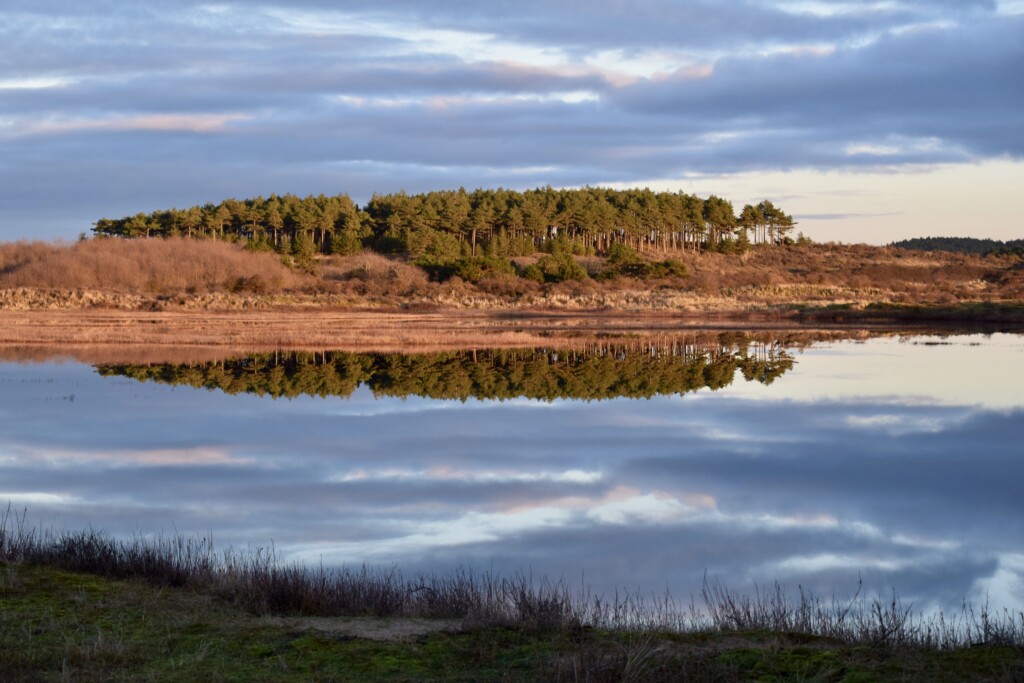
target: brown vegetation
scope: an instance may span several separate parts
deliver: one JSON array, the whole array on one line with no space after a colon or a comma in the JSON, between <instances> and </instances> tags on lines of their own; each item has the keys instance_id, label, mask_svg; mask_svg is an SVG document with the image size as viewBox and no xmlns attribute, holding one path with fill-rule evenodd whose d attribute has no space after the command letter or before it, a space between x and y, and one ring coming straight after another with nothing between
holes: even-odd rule
<instances>
[{"instance_id":1,"label":"brown vegetation","mask_svg":"<svg viewBox=\"0 0 1024 683\"><path fill-rule=\"evenodd\" d=\"M1024 297L1024 262L1014 254L981 256L854 245L823 245L759 246L742 254L676 253L686 275L638 278L613 271L607 258L575 257L586 278L543 283L507 272L488 271L472 282L455 275L441 281L405 259L365 251L354 255L318 257L312 276L287 269L275 255L245 251L240 246L222 242L179 239L96 239L69 245L22 243L0 245L0 309L17 310L100 308L135 310L231 310L257 308L401 308L411 310L466 309L495 310L598 310L744 314L757 311L841 305L857 309L873 304L945 306L976 302L1020 302ZM537 261L537 257L518 257L515 262L520 270ZM640 255L643 263L656 264L665 254Z\"/></svg>"},{"instance_id":2,"label":"brown vegetation","mask_svg":"<svg viewBox=\"0 0 1024 683\"><path fill-rule=\"evenodd\" d=\"M760 248L740 257L718 254L683 257L693 274L689 282L689 287L708 294L747 291L769 294L774 288L794 299L819 300L842 299L912 303L944 303L952 296L956 300L1012 300L1024 297L1024 275L1019 258L1012 256L980 256L942 252L925 253L886 247L820 244L778 248Z\"/></svg>"},{"instance_id":3,"label":"brown vegetation","mask_svg":"<svg viewBox=\"0 0 1024 683\"><path fill-rule=\"evenodd\" d=\"M56 290L96 290L104 292L143 294L167 294L239 291L261 294L301 286L305 279L286 267L274 255L243 252L237 245L172 238L164 240L132 240L106 239L83 241L68 245L35 242L27 243L0 244L0 289L26 288Z\"/></svg>"},{"instance_id":4,"label":"brown vegetation","mask_svg":"<svg viewBox=\"0 0 1024 683\"><path fill-rule=\"evenodd\" d=\"M389 258L371 251L365 251L356 255L344 257L332 256L325 258L320 265L321 281L318 288L322 291L346 292L363 297L412 297L421 296L433 289L425 271L399 259Z\"/></svg>"}]
</instances>

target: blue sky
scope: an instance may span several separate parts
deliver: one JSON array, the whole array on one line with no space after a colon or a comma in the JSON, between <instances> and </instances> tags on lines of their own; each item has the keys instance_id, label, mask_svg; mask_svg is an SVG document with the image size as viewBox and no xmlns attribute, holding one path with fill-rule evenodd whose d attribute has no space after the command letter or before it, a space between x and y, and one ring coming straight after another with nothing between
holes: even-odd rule
<instances>
[{"instance_id":1,"label":"blue sky","mask_svg":"<svg viewBox=\"0 0 1024 683\"><path fill-rule=\"evenodd\" d=\"M374 192L489 186L640 186L726 196L738 205L768 197L795 215L802 230L815 239L879 243L927 233L1022 238L1024 167L1024 3L1020 0L898 0L878 1L544 0L343 2L231 0L215 4L185 1L7 0L0 9L0 239L74 237L99 217L272 193L349 193L362 203Z\"/></svg>"}]
</instances>

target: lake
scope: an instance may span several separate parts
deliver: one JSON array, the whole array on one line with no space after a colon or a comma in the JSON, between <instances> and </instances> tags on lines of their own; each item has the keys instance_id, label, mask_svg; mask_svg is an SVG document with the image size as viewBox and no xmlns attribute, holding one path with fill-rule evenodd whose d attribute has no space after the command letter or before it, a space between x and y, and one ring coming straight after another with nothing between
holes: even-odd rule
<instances>
[{"instance_id":1,"label":"lake","mask_svg":"<svg viewBox=\"0 0 1024 683\"><path fill-rule=\"evenodd\" d=\"M542 349L454 351L440 354L266 353L248 356L200 357L173 364L135 350L105 351L101 360L76 351L7 349L0 354L0 503L26 511L29 523L75 530L89 526L118 535L211 534L218 547L273 546L281 557L312 563L397 566L406 573L467 568L550 577L599 592L620 591L688 600L707 576L741 592L778 582L791 591L801 585L825 596L896 593L915 608L957 610L963 599L1020 609L1024 593L1024 337L1010 334L739 333L643 336L615 342L556 340Z\"/></svg>"}]
</instances>

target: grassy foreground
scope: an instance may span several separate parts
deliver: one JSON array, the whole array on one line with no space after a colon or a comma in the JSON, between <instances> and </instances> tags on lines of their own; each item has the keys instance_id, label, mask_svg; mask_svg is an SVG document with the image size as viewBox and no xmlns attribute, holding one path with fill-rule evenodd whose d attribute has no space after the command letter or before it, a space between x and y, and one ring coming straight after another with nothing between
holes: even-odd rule
<instances>
[{"instance_id":1,"label":"grassy foreground","mask_svg":"<svg viewBox=\"0 0 1024 683\"><path fill-rule=\"evenodd\" d=\"M358 635L373 620L345 617L324 620L260 617L204 591L153 585L141 580L115 580L39 566L2 564L0 574L0 680L153 681L397 681L442 680L473 681L584 681L734 681L907 681L1019 680L1024 673L1024 652L1018 647L992 645L949 650L842 644L831 639L794 632L749 631L690 633L612 631L591 628L565 629L445 624L442 631L408 628L396 635L378 630Z\"/></svg>"},{"instance_id":2,"label":"grassy foreground","mask_svg":"<svg viewBox=\"0 0 1024 683\"><path fill-rule=\"evenodd\" d=\"M1024 673L1024 613L995 615L966 606L957 616L917 616L897 600L824 601L802 592L793 600L778 587L751 597L733 594L719 584L707 581L697 605L681 608L669 599L640 601L629 596L596 597L524 575L504 578L458 570L450 576L424 575L406 578L396 570L310 568L282 563L269 551L215 553L208 538L116 539L94 531L54 532L31 529L9 513L0 516L0 680L204 680L219 681L291 680L724 681L740 680L783 681L1020 680Z\"/></svg>"}]
</instances>

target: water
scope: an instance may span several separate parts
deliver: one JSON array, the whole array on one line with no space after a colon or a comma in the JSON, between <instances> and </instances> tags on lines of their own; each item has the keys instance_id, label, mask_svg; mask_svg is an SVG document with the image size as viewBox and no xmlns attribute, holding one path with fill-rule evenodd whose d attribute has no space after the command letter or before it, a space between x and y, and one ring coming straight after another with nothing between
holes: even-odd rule
<instances>
[{"instance_id":1,"label":"water","mask_svg":"<svg viewBox=\"0 0 1024 683\"><path fill-rule=\"evenodd\" d=\"M406 571L447 571L459 566L564 579L597 592L620 590L688 599L707 575L743 592L778 581L791 590L799 585L827 596L896 591L907 604L956 610L963 599L1020 609L1024 594L1024 337L1006 334L818 340L733 334L714 339L663 338L621 345L431 355L278 354L186 366L10 360L0 364L0 503L27 509L31 522L75 529L91 526L117 534L211 533L220 547L273 546L285 557L315 563L396 565Z\"/></svg>"}]
</instances>

